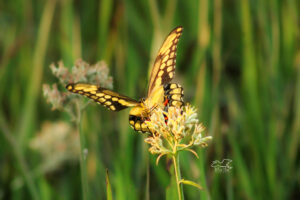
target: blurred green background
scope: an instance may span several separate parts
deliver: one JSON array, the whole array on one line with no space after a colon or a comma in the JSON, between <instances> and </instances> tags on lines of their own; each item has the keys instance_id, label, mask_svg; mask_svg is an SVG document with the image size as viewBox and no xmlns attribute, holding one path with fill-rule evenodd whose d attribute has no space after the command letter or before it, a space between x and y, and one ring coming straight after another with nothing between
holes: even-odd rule
<instances>
[{"instance_id":1,"label":"blurred green background","mask_svg":"<svg viewBox=\"0 0 300 200\"><path fill-rule=\"evenodd\" d=\"M184 1L170 0L120 1L102 0L98 1L60 0L17 0L0 2L0 171L0 199L82 199L82 184L88 192L87 199L106 199L105 170L108 169L114 199L164 199L170 180L165 158L156 167L155 162L156 156L150 155L144 142L145 136L134 132L128 125L128 110L115 114L93 103L84 111L81 124L86 151L86 182L82 183L78 157L67 156L63 163L54 164L57 154L52 154L45 165L45 154L30 147L39 132L51 132L45 141L53 141L52 146L42 145L47 149L61 142L51 131L58 132L64 127L68 130L74 127L67 114L53 110L43 97L42 84L58 82L49 69L50 64L62 60L66 66L72 67L76 59L81 58L92 64L100 60L106 61L114 80L114 90L137 99L145 96L147 84L148 71L164 38L175 26L182 25L184 30L178 46L176 76L175 81L184 86L185 100L198 108L200 120L207 127L206 134L214 137L207 149L195 149L200 155L199 160L188 153L181 154L182 177L199 183L205 189L201 191L184 185L185 199L300 199L300 193L300 49L299 14L300 2L296 0L214 0ZM211 166L213 160L232 159L232 171L225 173L216 173ZM62 151L67 151L65 147L70 140L62 142ZM59 123L58 128L52 128Z\"/></svg>"}]
</instances>

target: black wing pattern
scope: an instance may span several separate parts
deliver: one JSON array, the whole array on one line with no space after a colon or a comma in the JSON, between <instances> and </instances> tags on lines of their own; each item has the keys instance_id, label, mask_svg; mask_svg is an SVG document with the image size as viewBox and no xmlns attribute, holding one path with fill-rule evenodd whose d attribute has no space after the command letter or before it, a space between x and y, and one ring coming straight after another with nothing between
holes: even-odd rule
<instances>
[{"instance_id":1,"label":"black wing pattern","mask_svg":"<svg viewBox=\"0 0 300 200\"><path fill-rule=\"evenodd\" d=\"M159 51L153 66L152 69L150 77L148 90L148 94L147 96L149 97L156 87L162 86L168 83L173 79L175 71L176 57L177 44L181 35L182 35L183 28L180 26L171 31L171 32L167 37L164 42Z\"/></svg>"},{"instance_id":2,"label":"black wing pattern","mask_svg":"<svg viewBox=\"0 0 300 200\"><path fill-rule=\"evenodd\" d=\"M118 111L128 107L132 107L137 105L140 103L139 102L126 96L120 94L112 91L108 89L103 88L96 85L91 84L77 83L75 84L71 83L66 86L67 90L71 92L79 94L87 97L93 100L99 104L100 104L113 111Z\"/></svg>"}]
</instances>

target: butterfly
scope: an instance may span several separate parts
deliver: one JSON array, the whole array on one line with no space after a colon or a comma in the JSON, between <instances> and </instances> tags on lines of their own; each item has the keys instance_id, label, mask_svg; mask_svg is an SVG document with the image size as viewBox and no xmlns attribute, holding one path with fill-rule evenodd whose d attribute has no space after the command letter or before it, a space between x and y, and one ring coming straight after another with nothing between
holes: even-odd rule
<instances>
[{"instance_id":1,"label":"butterfly","mask_svg":"<svg viewBox=\"0 0 300 200\"><path fill-rule=\"evenodd\" d=\"M151 131L148 127L145 121L149 119L154 109L160 108L165 110L172 106L175 107L180 107L184 104L183 99L183 87L175 83L170 83L174 76L175 70L177 45L180 37L182 34L183 29L180 25L170 32L163 43L159 51L151 70L151 74L149 80L149 84L146 98L143 98L139 101L138 101L105 88L100 87L92 84L78 83L70 83L65 87L71 92L86 96L87 97L113 111L119 111L128 107L132 107L129 113L129 123L133 129L144 133L148 132L151 133Z\"/></svg>"}]
</instances>

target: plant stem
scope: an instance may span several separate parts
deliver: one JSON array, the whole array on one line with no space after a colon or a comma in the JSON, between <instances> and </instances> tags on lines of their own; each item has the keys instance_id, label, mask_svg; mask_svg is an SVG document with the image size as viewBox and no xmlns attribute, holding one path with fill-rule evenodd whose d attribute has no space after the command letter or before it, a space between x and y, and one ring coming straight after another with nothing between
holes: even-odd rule
<instances>
[{"instance_id":1,"label":"plant stem","mask_svg":"<svg viewBox=\"0 0 300 200\"><path fill-rule=\"evenodd\" d=\"M181 182L180 184L181 176L179 162L179 157L178 153L175 153L172 157L173 162L174 166L176 181L177 190L178 194L178 198L179 200L183 200L184 199L182 187Z\"/></svg>"},{"instance_id":2,"label":"plant stem","mask_svg":"<svg viewBox=\"0 0 300 200\"><path fill-rule=\"evenodd\" d=\"M78 133L80 137L80 160L81 178L81 182L83 195L83 199L86 200L88 199L88 185L87 174L87 170L85 160L85 141L83 133L82 134L80 126L81 118L81 113L82 111L79 100L75 102L76 106L76 128Z\"/></svg>"}]
</instances>

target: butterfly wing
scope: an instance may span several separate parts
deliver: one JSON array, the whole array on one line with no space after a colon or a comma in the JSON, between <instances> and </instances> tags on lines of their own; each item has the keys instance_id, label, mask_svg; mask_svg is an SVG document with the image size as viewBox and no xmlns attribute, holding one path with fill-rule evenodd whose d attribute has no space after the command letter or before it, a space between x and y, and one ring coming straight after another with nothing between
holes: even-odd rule
<instances>
[{"instance_id":1,"label":"butterfly wing","mask_svg":"<svg viewBox=\"0 0 300 200\"><path fill-rule=\"evenodd\" d=\"M175 71L176 58L176 54L177 44L179 39L182 34L183 27L179 26L172 31L171 32L167 37L164 42L159 51L153 66L151 72L148 90L148 95L146 96L150 97L157 87L163 86L164 84L168 83L173 79Z\"/></svg>"},{"instance_id":2,"label":"butterfly wing","mask_svg":"<svg viewBox=\"0 0 300 200\"><path fill-rule=\"evenodd\" d=\"M126 96L117 93L107 89L99 87L96 85L79 83L75 84L70 83L65 87L71 92L83 95L89 98L113 111L118 111L128 107L132 107L137 105L140 103L139 102Z\"/></svg>"}]
</instances>

